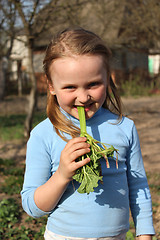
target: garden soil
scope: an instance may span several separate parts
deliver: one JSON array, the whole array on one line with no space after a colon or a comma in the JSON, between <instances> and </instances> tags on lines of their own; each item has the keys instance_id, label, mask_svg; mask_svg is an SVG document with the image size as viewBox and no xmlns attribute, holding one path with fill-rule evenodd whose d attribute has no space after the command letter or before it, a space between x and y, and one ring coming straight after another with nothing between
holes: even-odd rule
<instances>
[{"instance_id":1,"label":"garden soil","mask_svg":"<svg viewBox=\"0 0 160 240\"><path fill-rule=\"evenodd\" d=\"M157 232L160 232L160 96L158 95L156 96L147 97L127 98L122 98L124 114L128 117L134 121L138 131L144 163L146 171L149 176L149 184L152 186L158 186L158 192L151 188L152 200L155 206L154 213L154 224ZM26 142L17 140L13 142L8 141L4 143L2 141L0 144L0 158L11 158L19 160L21 163L25 162ZM0 115L6 115L11 114L24 113L27 108L27 102L25 97L20 98L14 97L10 97L4 101L0 102ZM38 98L38 111L45 111L46 103L46 97L44 96Z\"/></svg>"}]
</instances>

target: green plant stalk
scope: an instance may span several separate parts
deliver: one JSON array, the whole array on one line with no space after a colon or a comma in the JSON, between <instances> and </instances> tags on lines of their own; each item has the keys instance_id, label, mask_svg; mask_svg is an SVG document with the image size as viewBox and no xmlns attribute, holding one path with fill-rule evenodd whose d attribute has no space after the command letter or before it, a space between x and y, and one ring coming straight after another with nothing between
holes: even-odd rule
<instances>
[{"instance_id":1,"label":"green plant stalk","mask_svg":"<svg viewBox=\"0 0 160 240\"><path fill-rule=\"evenodd\" d=\"M79 136L86 137L91 149L89 153L82 156L77 159L77 161L80 161L87 157L88 158L90 158L90 162L77 170L75 175L74 175L73 179L80 183L81 183L79 189L78 187L78 192L81 193L89 193L94 191L94 188L98 186L98 182L100 181L102 182L103 177L101 174L101 169L100 158L104 158L106 160L106 164L107 168L110 168L109 164L108 157L113 157L115 151L117 155L119 150L115 149L111 144L110 147L105 146L108 145L100 142L96 140L89 135L86 130L86 123L85 112L84 107L77 107L79 116L80 126L81 131ZM116 160L116 166L118 169L118 157ZM102 147L98 146L102 144Z\"/></svg>"},{"instance_id":2,"label":"green plant stalk","mask_svg":"<svg viewBox=\"0 0 160 240\"><path fill-rule=\"evenodd\" d=\"M81 135L82 135L86 133L86 123L85 112L84 107L77 106L79 107L77 107L78 111L78 112L80 124Z\"/></svg>"}]
</instances>

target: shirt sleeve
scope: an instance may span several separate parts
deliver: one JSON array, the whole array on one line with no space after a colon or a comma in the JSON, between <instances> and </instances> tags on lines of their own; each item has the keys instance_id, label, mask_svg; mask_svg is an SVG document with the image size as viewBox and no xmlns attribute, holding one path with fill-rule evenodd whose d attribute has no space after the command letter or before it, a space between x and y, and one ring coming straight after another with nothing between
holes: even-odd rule
<instances>
[{"instance_id":1,"label":"shirt sleeve","mask_svg":"<svg viewBox=\"0 0 160 240\"><path fill-rule=\"evenodd\" d=\"M22 201L22 205L23 209L27 212L27 214L35 218L36 218L49 214L49 212L45 212L38 208L35 203L34 198L34 193L37 188L38 187L42 185L50 178L51 174L51 158L49 153L47 144L45 142L44 138L43 138L37 134L33 133L32 132L29 140L27 144L26 163L26 168L25 172L23 188L21 192Z\"/></svg>"},{"instance_id":2,"label":"shirt sleeve","mask_svg":"<svg viewBox=\"0 0 160 240\"><path fill-rule=\"evenodd\" d=\"M127 158L127 171L128 181L129 191L130 207L132 215L136 230L136 236L140 235L149 234L151 235L155 233L153 225L152 210L152 205L151 196L149 188L147 181L141 152L139 139L137 131L135 125L133 124L132 132L131 136L130 145Z\"/></svg>"}]
</instances>

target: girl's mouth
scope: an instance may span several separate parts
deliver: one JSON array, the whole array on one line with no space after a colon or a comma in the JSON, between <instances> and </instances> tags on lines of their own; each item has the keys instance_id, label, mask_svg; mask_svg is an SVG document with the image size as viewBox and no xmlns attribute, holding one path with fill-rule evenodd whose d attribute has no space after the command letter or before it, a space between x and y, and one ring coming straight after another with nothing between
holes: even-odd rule
<instances>
[{"instance_id":1,"label":"girl's mouth","mask_svg":"<svg viewBox=\"0 0 160 240\"><path fill-rule=\"evenodd\" d=\"M85 107L85 112L88 112L90 110L90 106L86 106L88 107Z\"/></svg>"},{"instance_id":2,"label":"girl's mouth","mask_svg":"<svg viewBox=\"0 0 160 240\"><path fill-rule=\"evenodd\" d=\"M86 106L83 106L85 110L85 112L88 112L93 104L93 103L90 104ZM78 111L77 108L77 106L74 106L76 110L77 111Z\"/></svg>"}]
</instances>

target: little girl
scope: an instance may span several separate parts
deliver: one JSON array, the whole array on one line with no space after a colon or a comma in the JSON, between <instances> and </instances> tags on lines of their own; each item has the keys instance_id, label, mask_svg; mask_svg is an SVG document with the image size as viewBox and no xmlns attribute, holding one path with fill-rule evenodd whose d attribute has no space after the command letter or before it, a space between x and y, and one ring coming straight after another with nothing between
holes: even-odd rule
<instances>
[{"instance_id":1,"label":"little girl","mask_svg":"<svg viewBox=\"0 0 160 240\"><path fill-rule=\"evenodd\" d=\"M48 118L35 127L32 131L27 145L26 164L26 169L22 194L22 204L25 211L31 216L36 218L48 214L48 220L44 237L46 240L55 239L65 240L72 239L104 239L109 240L113 239L124 240L126 233L129 229L129 207L130 207L136 230L136 234L139 240L151 240L154 233L152 214L152 209L151 198L143 163L138 136L135 126L132 120L122 116L121 104L116 87L112 79L109 64L110 56L110 52L101 39L95 34L80 28L63 30L50 44L47 49L44 61L44 70L47 78L48 88L48 97L47 110ZM100 160L102 169L103 183L99 183L94 192L81 194L77 190L80 184L72 179L75 174L77 169L88 163L91 159L87 158L81 161L76 161L76 159L90 151L90 146L86 141L86 137L79 137L80 128L77 106L82 106L85 108L87 132L97 140L101 142L113 145L118 151L118 170L116 167L116 156L110 159L110 168L107 168L104 158Z\"/></svg>"}]
</instances>

